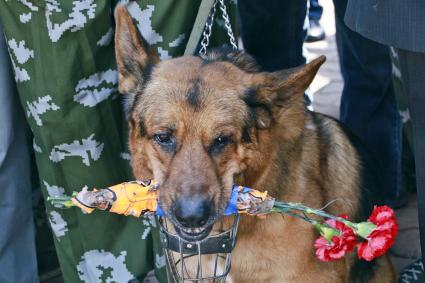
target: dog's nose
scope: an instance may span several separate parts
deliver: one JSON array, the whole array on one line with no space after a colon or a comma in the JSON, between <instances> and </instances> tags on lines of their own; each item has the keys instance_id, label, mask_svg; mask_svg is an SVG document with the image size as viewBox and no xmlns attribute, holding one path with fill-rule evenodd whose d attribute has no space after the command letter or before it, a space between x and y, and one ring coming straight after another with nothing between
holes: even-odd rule
<instances>
[{"instance_id":1,"label":"dog's nose","mask_svg":"<svg viewBox=\"0 0 425 283\"><path fill-rule=\"evenodd\" d=\"M204 197L197 196L193 197L181 197L177 199L174 210L174 214L178 222L183 226L189 228L195 228L204 226L207 222L212 213L212 202Z\"/></svg>"}]
</instances>

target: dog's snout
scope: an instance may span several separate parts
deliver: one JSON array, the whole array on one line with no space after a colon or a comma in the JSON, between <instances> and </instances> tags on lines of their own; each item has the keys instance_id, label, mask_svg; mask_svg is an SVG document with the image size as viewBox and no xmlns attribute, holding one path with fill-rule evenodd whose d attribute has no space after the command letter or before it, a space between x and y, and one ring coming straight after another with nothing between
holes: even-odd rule
<instances>
[{"instance_id":1,"label":"dog's snout","mask_svg":"<svg viewBox=\"0 0 425 283\"><path fill-rule=\"evenodd\" d=\"M213 205L211 201L204 197L194 196L196 197L181 197L177 199L174 210L174 214L178 222L183 226L189 228L195 228L204 226L207 222L212 213L213 209Z\"/></svg>"}]
</instances>

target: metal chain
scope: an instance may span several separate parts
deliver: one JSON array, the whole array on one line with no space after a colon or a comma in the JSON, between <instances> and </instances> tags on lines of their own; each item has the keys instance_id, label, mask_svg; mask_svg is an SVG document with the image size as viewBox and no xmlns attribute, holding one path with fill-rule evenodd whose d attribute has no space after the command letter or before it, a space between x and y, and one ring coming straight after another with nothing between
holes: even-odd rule
<instances>
[{"instance_id":1,"label":"metal chain","mask_svg":"<svg viewBox=\"0 0 425 283\"><path fill-rule=\"evenodd\" d=\"M222 17L224 21L228 36L229 36L229 40L234 50L238 50L235 39L231 26L225 3L224 4L224 0L219 0L220 4L220 9L222 12Z\"/></svg>"},{"instance_id":2,"label":"metal chain","mask_svg":"<svg viewBox=\"0 0 425 283\"><path fill-rule=\"evenodd\" d=\"M212 25L213 23L216 10L216 8L217 0L215 0L212 10L211 10L205 25L203 33L203 37L201 43L201 47L199 51L199 53L203 58L206 54L206 51L207 47L209 44L209 40L212 33Z\"/></svg>"},{"instance_id":3,"label":"metal chain","mask_svg":"<svg viewBox=\"0 0 425 283\"><path fill-rule=\"evenodd\" d=\"M234 50L238 50L237 49L236 41L232 30L226 6L223 0L215 0L213 7L209 15L203 31L203 37L201 41L201 47L199 53L203 58L206 54L207 48L209 44L212 33L212 27L214 22L214 18L216 11L216 6L219 1L220 5L220 9L222 13L222 19L224 20L224 24L228 34L230 43Z\"/></svg>"}]
</instances>

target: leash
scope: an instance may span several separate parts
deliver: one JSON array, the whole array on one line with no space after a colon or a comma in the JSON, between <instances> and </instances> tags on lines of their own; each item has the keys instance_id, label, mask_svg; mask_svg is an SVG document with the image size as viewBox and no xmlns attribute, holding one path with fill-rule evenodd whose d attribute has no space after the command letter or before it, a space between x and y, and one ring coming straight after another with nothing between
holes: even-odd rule
<instances>
[{"instance_id":1,"label":"leash","mask_svg":"<svg viewBox=\"0 0 425 283\"><path fill-rule=\"evenodd\" d=\"M184 52L184 56L194 55L196 50L203 31L209 17L211 11L216 1L217 0L202 0L199 8L198 13L189 38L186 48Z\"/></svg>"},{"instance_id":2,"label":"leash","mask_svg":"<svg viewBox=\"0 0 425 283\"><path fill-rule=\"evenodd\" d=\"M234 50L237 50L237 46L236 42L231 26L229 17L226 6L223 0L202 0L199 8L198 13L187 44L185 49L184 56L188 56L196 54L196 50L198 49L200 39L202 34L202 39L200 43L201 47L198 52L200 56L205 56L208 45L209 47L210 38L212 34L212 27L214 23L215 16L218 4L222 14L222 18L228 35L230 44Z\"/></svg>"}]
</instances>

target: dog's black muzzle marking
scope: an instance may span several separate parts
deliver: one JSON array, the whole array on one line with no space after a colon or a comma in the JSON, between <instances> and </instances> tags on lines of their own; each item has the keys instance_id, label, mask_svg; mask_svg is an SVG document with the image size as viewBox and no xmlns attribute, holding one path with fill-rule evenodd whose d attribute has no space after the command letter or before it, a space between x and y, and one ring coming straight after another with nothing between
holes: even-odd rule
<instances>
[{"instance_id":1,"label":"dog's black muzzle marking","mask_svg":"<svg viewBox=\"0 0 425 283\"><path fill-rule=\"evenodd\" d=\"M213 202L206 197L200 196L194 196L192 197L179 197L175 202L172 208L175 219L179 222L182 227L195 229L200 228L205 226L207 222L210 217L214 212L213 206Z\"/></svg>"},{"instance_id":2,"label":"dog's black muzzle marking","mask_svg":"<svg viewBox=\"0 0 425 283\"><path fill-rule=\"evenodd\" d=\"M173 225L177 234L186 241L190 242L201 241L208 236L211 231L213 226L219 215L214 209L214 203L206 197L200 196L186 197L178 197L173 203L167 215L167 219L169 219Z\"/></svg>"}]
</instances>

